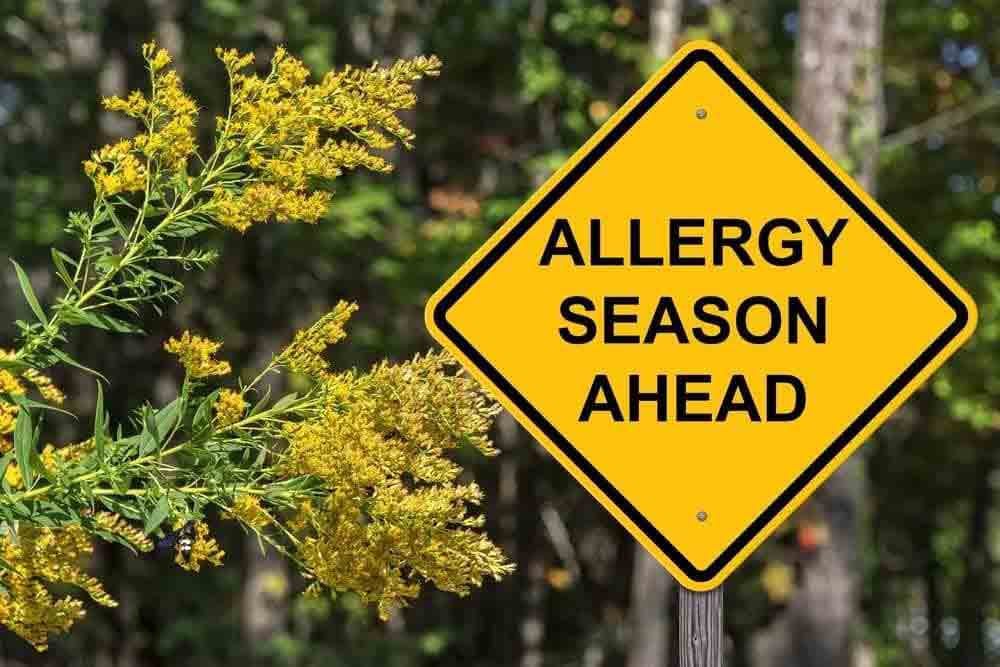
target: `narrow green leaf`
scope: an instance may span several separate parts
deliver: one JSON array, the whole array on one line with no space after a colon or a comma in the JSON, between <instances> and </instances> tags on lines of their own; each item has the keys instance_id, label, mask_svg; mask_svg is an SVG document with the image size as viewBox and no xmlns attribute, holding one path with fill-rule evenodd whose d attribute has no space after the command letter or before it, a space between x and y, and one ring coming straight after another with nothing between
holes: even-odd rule
<instances>
[{"instance_id":1,"label":"narrow green leaf","mask_svg":"<svg viewBox=\"0 0 1000 667\"><path fill-rule=\"evenodd\" d=\"M51 254L53 263L60 278L69 290L74 291L75 287L74 283L65 261L65 255L55 248L51 248Z\"/></svg>"},{"instance_id":2,"label":"narrow green leaf","mask_svg":"<svg viewBox=\"0 0 1000 667\"><path fill-rule=\"evenodd\" d=\"M127 500L122 500L111 496L103 495L98 497L98 501L108 509L125 517L137 521L142 519L142 515L131 499Z\"/></svg>"},{"instance_id":3,"label":"narrow green leaf","mask_svg":"<svg viewBox=\"0 0 1000 667\"><path fill-rule=\"evenodd\" d=\"M271 392L271 387L267 386L264 396L254 405L249 414L250 417L261 412L270 404Z\"/></svg>"},{"instance_id":4,"label":"narrow green leaf","mask_svg":"<svg viewBox=\"0 0 1000 667\"><path fill-rule=\"evenodd\" d=\"M279 412L283 409L294 403L298 398L298 393L291 393L280 398L274 405L271 409L274 411Z\"/></svg>"},{"instance_id":5,"label":"narrow green leaf","mask_svg":"<svg viewBox=\"0 0 1000 667\"><path fill-rule=\"evenodd\" d=\"M159 449L160 439L159 431L156 422L151 413L147 411L143 417L143 429L140 435L139 456L143 456Z\"/></svg>"},{"instance_id":6,"label":"narrow green leaf","mask_svg":"<svg viewBox=\"0 0 1000 667\"><path fill-rule=\"evenodd\" d=\"M81 364L70 357L64 352L58 349L52 349L51 351L52 355L62 362L91 374L106 381L108 380L100 373Z\"/></svg>"},{"instance_id":7,"label":"narrow green leaf","mask_svg":"<svg viewBox=\"0 0 1000 667\"><path fill-rule=\"evenodd\" d=\"M213 406L221 390L217 389L203 399L199 404L196 410L193 418L191 427L193 432L197 433L204 427L208 425L211 420Z\"/></svg>"},{"instance_id":8,"label":"narrow green leaf","mask_svg":"<svg viewBox=\"0 0 1000 667\"><path fill-rule=\"evenodd\" d=\"M9 394L9 399L18 405L27 408L31 408L52 411L67 415L77 420L77 416L70 412L60 408L33 400L23 395Z\"/></svg>"},{"instance_id":9,"label":"narrow green leaf","mask_svg":"<svg viewBox=\"0 0 1000 667\"><path fill-rule=\"evenodd\" d=\"M73 309L67 309L64 320L67 324L75 326L82 325L88 325L96 328L119 333L141 334L145 332L138 326L103 313Z\"/></svg>"},{"instance_id":10,"label":"narrow green leaf","mask_svg":"<svg viewBox=\"0 0 1000 667\"><path fill-rule=\"evenodd\" d=\"M176 424L180 414L182 405L182 399L178 398L154 413L149 411L144 418L144 426L141 436L139 455L145 455L160 448L164 444L164 441Z\"/></svg>"},{"instance_id":11,"label":"narrow green leaf","mask_svg":"<svg viewBox=\"0 0 1000 667\"><path fill-rule=\"evenodd\" d=\"M30 367L29 365L23 362L15 360L0 360L0 369L15 371L20 371Z\"/></svg>"},{"instance_id":12,"label":"narrow green leaf","mask_svg":"<svg viewBox=\"0 0 1000 667\"><path fill-rule=\"evenodd\" d=\"M148 535L154 532L163 522L169 514L170 506L167 496L163 496L159 500L157 504L151 513L147 518L144 525L144 532Z\"/></svg>"},{"instance_id":13,"label":"narrow green leaf","mask_svg":"<svg viewBox=\"0 0 1000 667\"><path fill-rule=\"evenodd\" d=\"M109 215L112 222L119 234L123 239L128 237L129 233L128 231L118 218L116 214L113 206L106 206L105 210Z\"/></svg>"},{"instance_id":14,"label":"narrow green leaf","mask_svg":"<svg viewBox=\"0 0 1000 667\"><path fill-rule=\"evenodd\" d=\"M97 392L94 423L94 442L98 457L102 464L105 460L105 419L103 389L99 380L97 383Z\"/></svg>"},{"instance_id":15,"label":"narrow green leaf","mask_svg":"<svg viewBox=\"0 0 1000 667\"><path fill-rule=\"evenodd\" d=\"M48 321L42 308L31 286L30 282L26 273L16 261L12 259L10 261L14 266L20 286L26 300L40 322L44 325L48 326Z\"/></svg>"},{"instance_id":16,"label":"narrow green leaf","mask_svg":"<svg viewBox=\"0 0 1000 667\"><path fill-rule=\"evenodd\" d=\"M14 433L14 442L17 461L26 489L31 489L34 478L31 462L34 445L34 431L29 411L22 408L18 412Z\"/></svg>"},{"instance_id":17,"label":"narrow green leaf","mask_svg":"<svg viewBox=\"0 0 1000 667\"><path fill-rule=\"evenodd\" d=\"M30 450L30 457L32 469L48 481L54 483L56 480L54 473L47 468L41 458L36 448L32 447ZM33 439L37 442L37 436Z\"/></svg>"},{"instance_id":18,"label":"narrow green leaf","mask_svg":"<svg viewBox=\"0 0 1000 667\"><path fill-rule=\"evenodd\" d=\"M182 398L178 397L166 406L156 412L155 419L160 432L166 435L173 429L178 419L181 410L183 406Z\"/></svg>"}]
</instances>

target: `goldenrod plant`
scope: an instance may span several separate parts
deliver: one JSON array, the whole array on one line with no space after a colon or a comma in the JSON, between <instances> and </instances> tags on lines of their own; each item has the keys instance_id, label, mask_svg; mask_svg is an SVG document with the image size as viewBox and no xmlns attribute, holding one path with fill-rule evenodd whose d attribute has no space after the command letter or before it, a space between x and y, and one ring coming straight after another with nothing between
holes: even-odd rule
<instances>
[{"instance_id":1,"label":"goldenrod plant","mask_svg":"<svg viewBox=\"0 0 1000 667\"><path fill-rule=\"evenodd\" d=\"M462 469L446 455L462 446L495 455L488 433L498 407L445 354L432 352L399 364L381 362L367 372L334 370L323 351L343 339L355 305L343 302L275 353L267 365L223 386L231 373L220 343L186 331L164 342L164 353L176 355L184 375L177 397L165 406L144 405L128 424L112 424L102 401L105 378L68 355L67 344L75 327L94 327L118 335L142 335L141 318L180 297L182 271L208 267L216 255L198 243L201 234L224 227L243 233L268 221L317 223L328 207L330 182L351 169L387 172L392 167L378 152L415 139L397 113L416 104L412 83L440 71L436 57L419 57L387 66L331 71L314 83L303 64L278 47L266 74L255 73L253 55L218 49L231 88L227 113L216 120L213 150L201 152L195 138L199 112L164 50L151 43L142 48L149 75L149 92L105 99L103 106L136 119L141 133L95 151L83 168L96 190L92 210L69 214L67 230L80 246L75 255L52 249L53 269L62 284L61 295L43 307L21 266L13 266L33 318L19 323L16 348L0 354L0 622L42 651L53 634L65 632L84 614L81 598L55 592L71 587L104 606L116 605L99 581L84 571L97 538L143 553L165 543L179 566L192 571L222 563L224 554L209 532L209 516L232 520L289 559L303 575L309 595L352 590L385 616L417 595L426 583L459 594L513 570L501 551L480 531L484 519L474 511L483 494L475 484L458 480ZM60 410L65 397L44 372L57 364L95 375L96 404L90 437L79 443L41 446L45 411ZM270 397L267 378L275 373L296 373L311 380L307 392Z\"/></svg>"}]
</instances>

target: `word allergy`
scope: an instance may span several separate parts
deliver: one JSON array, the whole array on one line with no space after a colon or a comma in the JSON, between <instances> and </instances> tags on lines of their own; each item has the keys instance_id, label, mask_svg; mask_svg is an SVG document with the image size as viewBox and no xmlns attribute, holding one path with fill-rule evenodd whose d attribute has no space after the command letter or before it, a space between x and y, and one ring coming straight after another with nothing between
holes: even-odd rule
<instances>
[{"instance_id":1,"label":"word allergy","mask_svg":"<svg viewBox=\"0 0 1000 667\"><path fill-rule=\"evenodd\" d=\"M628 221L626 237L607 240L616 233L622 234L623 225L613 226L596 217L588 225L574 227L566 217L556 219L538 262L543 267L662 267L670 269L689 267L788 267L807 262L826 267L833 266L835 246L847 226L848 218L825 222L813 217L802 221L778 216L755 226L741 218L690 218L666 219L666 244L654 250L647 237L648 226L638 217ZM827 296L775 298L765 294L750 294L736 300L712 293L693 298L664 294L651 301L632 295L591 296L573 293L562 299L558 309L564 325L556 333L569 345L653 345L664 341L679 345L719 345L733 341L758 346L773 344L826 344L828 336L829 306ZM634 373L618 379L598 372L584 396L578 420L584 422L603 416L617 422L639 422L644 404L658 422L724 422L739 415L753 422L792 422L803 415L808 405L806 384L792 372L762 372L758 378L740 372L723 379L707 373L657 373L650 379Z\"/></svg>"}]
</instances>

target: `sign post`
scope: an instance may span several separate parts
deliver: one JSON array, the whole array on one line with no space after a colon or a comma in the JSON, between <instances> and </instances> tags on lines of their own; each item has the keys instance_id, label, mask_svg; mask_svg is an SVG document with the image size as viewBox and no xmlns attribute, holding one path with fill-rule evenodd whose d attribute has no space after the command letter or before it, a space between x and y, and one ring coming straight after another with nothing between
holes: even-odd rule
<instances>
[{"instance_id":1,"label":"sign post","mask_svg":"<svg viewBox=\"0 0 1000 667\"><path fill-rule=\"evenodd\" d=\"M717 665L721 644L721 592L698 595L715 589L973 333L976 307L962 288L717 45L695 41L678 52L431 297L425 312L429 330L688 591L682 592L682 642L691 665Z\"/></svg>"},{"instance_id":2,"label":"sign post","mask_svg":"<svg viewBox=\"0 0 1000 667\"><path fill-rule=\"evenodd\" d=\"M706 592L697 592L681 587L679 595L679 623L678 632L680 667L722 667L723 663L724 638L723 627L723 589L721 586Z\"/></svg>"}]
</instances>

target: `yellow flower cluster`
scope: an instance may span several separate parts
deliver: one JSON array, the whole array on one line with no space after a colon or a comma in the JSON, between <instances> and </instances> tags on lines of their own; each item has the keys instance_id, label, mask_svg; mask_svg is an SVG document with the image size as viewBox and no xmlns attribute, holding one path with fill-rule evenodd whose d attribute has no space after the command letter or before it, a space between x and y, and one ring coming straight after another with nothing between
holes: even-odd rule
<instances>
[{"instance_id":1,"label":"yellow flower cluster","mask_svg":"<svg viewBox=\"0 0 1000 667\"><path fill-rule=\"evenodd\" d=\"M51 378L31 368L23 370L19 376L6 369L0 369L0 394L15 395L19 396L25 394L27 390L22 380L26 380L36 388L43 399L54 405L61 405L65 399L63 392L54 384ZM0 454L5 453L11 449L13 443L6 436L14 431L19 408L15 403L0 397ZM0 360L10 360L15 356L10 351L0 349Z\"/></svg>"},{"instance_id":2,"label":"yellow flower cluster","mask_svg":"<svg viewBox=\"0 0 1000 667\"><path fill-rule=\"evenodd\" d=\"M171 70L160 74L154 74L154 95L148 106L148 133L137 137L135 141L136 147L151 159L158 160L170 169L182 169L188 158L196 152L195 129L198 112L197 106L193 99L184 92L181 80L176 71Z\"/></svg>"},{"instance_id":3,"label":"yellow flower cluster","mask_svg":"<svg viewBox=\"0 0 1000 667\"><path fill-rule=\"evenodd\" d=\"M148 100L141 91L134 91L126 98L108 97L101 100L105 109L123 113L144 123L146 131L131 140L124 140L95 152L91 160L84 163L85 172L94 182L99 194L109 195L145 189L148 169L141 159L157 161L169 169L182 170L190 156L196 152L195 131L198 109L193 99L184 92L182 81L176 71L163 69L171 62L169 54L153 42L143 45L143 53L152 78L152 97Z\"/></svg>"},{"instance_id":4,"label":"yellow flower cluster","mask_svg":"<svg viewBox=\"0 0 1000 667\"><path fill-rule=\"evenodd\" d=\"M41 453L40 458L44 466L50 471L56 471L61 465L79 460L93 449L93 439L60 447L48 443ZM16 459L10 461L4 472L4 480L14 489L19 489L23 487L23 478ZM0 452L9 451L12 445L9 440L3 439L0 443Z\"/></svg>"},{"instance_id":5,"label":"yellow flower cluster","mask_svg":"<svg viewBox=\"0 0 1000 667\"><path fill-rule=\"evenodd\" d=\"M321 381L329 372L329 364L322 356L328 347L346 338L345 324L358 308L357 304L340 301L333 310L326 314L311 326L296 333L291 344L280 353L278 362L293 371Z\"/></svg>"},{"instance_id":6,"label":"yellow flower cluster","mask_svg":"<svg viewBox=\"0 0 1000 667\"><path fill-rule=\"evenodd\" d=\"M5 369L0 369L0 393L17 395L21 395L25 393L25 388L16 375Z\"/></svg>"},{"instance_id":7,"label":"yellow flower cluster","mask_svg":"<svg viewBox=\"0 0 1000 667\"><path fill-rule=\"evenodd\" d=\"M513 569L499 549L478 531L483 518L468 514L468 508L478 504L482 495L477 485L457 483L461 468L443 455L446 451L471 444L486 455L495 453L487 432L498 408L482 394L474 380L448 372L453 361L444 354L429 354L398 365L380 364L364 375L351 372L328 376L324 382L332 399L321 417L286 426L287 445L279 465L288 475L311 475L321 480L329 493L322 501L301 503L290 523L298 533L298 556L318 583L336 590L351 590L377 606L382 617L417 594L426 580L443 590L464 594L487 576L499 578Z\"/></svg>"},{"instance_id":8,"label":"yellow flower cluster","mask_svg":"<svg viewBox=\"0 0 1000 667\"><path fill-rule=\"evenodd\" d=\"M161 70L172 62L169 52L162 48L158 47L154 40L143 44L142 49L142 53L144 58L153 72Z\"/></svg>"},{"instance_id":9,"label":"yellow flower cluster","mask_svg":"<svg viewBox=\"0 0 1000 667\"><path fill-rule=\"evenodd\" d=\"M146 536L144 532L130 524L118 514L107 512L100 512L94 516L94 521L99 531L103 531L119 538L139 552L148 552L153 550L154 546L151 540Z\"/></svg>"},{"instance_id":10,"label":"yellow flower cluster","mask_svg":"<svg viewBox=\"0 0 1000 667\"><path fill-rule=\"evenodd\" d=\"M263 507L259 497L251 494L242 494L237 496L230 511L227 514L227 518L239 520L251 529L258 530L272 523L272 518Z\"/></svg>"},{"instance_id":11,"label":"yellow flower cluster","mask_svg":"<svg viewBox=\"0 0 1000 667\"><path fill-rule=\"evenodd\" d=\"M0 399L0 434L6 435L12 433L15 426L18 409L17 405L5 399ZM0 394L21 395L25 394L25 387L15 375L6 369L0 369ZM7 451L12 444L5 438L0 438L0 442L5 443L0 446L0 450Z\"/></svg>"},{"instance_id":12,"label":"yellow flower cluster","mask_svg":"<svg viewBox=\"0 0 1000 667\"><path fill-rule=\"evenodd\" d=\"M145 96L141 91L133 91L127 99L115 96L102 98L102 105L106 110L123 113L134 118L143 118L149 106Z\"/></svg>"},{"instance_id":13,"label":"yellow flower cluster","mask_svg":"<svg viewBox=\"0 0 1000 667\"><path fill-rule=\"evenodd\" d=\"M309 84L309 70L280 46L273 56L270 73L264 77L243 72L253 63L253 55L242 55L234 50L217 49L217 54L227 69L232 85L231 114L219 120L219 141L228 149L246 151L255 182L242 190L217 188L213 200L220 223L243 232L255 223L299 221L316 222L326 210L330 194L314 188L314 184L335 179L347 170L362 168L377 172L390 171L392 165L371 150L386 150L399 141L408 146L415 135L399 121L397 113L414 105L413 81L438 74L441 62L432 56L400 61L387 68L349 69L330 73L317 83Z\"/></svg>"},{"instance_id":14,"label":"yellow flower cluster","mask_svg":"<svg viewBox=\"0 0 1000 667\"><path fill-rule=\"evenodd\" d=\"M199 521L194 526L194 535L189 551L185 554L179 541L175 548L176 552L175 563L187 571L200 572L203 562L216 566L220 566L226 553L220 548L215 539L211 538L207 524Z\"/></svg>"},{"instance_id":15,"label":"yellow flower cluster","mask_svg":"<svg viewBox=\"0 0 1000 667\"><path fill-rule=\"evenodd\" d=\"M146 186L148 171L146 167L133 152L135 147L132 140L122 140L114 144L107 145L92 153L91 158L83 163L86 175L92 180L99 195L106 196L143 190Z\"/></svg>"},{"instance_id":16,"label":"yellow flower cluster","mask_svg":"<svg viewBox=\"0 0 1000 667\"><path fill-rule=\"evenodd\" d=\"M34 369L27 369L22 373L22 377L32 383L43 398L51 404L56 405L62 405L65 399L65 395L53 382L51 378L41 373Z\"/></svg>"},{"instance_id":17,"label":"yellow flower cluster","mask_svg":"<svg viewBox=\"0 0 1000 667\"><path fill-rule=\"evenodd\" d=\"M190 377L195 379L218 375L224 375L230 372L231 368L228 362L214 359L214 355L221 347L223 343L210 340L193 334L186 330L179 339L171 337L163 346L166 351L178 356L180 361L186 372Z\"/></svg>"},{"instance_id":18,"label":"yellow flower cluster","mask_svg":"<svg viewBox=\"0 0 1000 667\"><path fill-rule=\"evenodd\" d=\"M112 607L117 603L108 595L99 581L82 570L79 565L81 560L92 553L92 546L86 532L78 525L59 529L36 527L23 523L15 538L9 533L0 536L0 549L5 565L0 571L0 623L29 642L38 650L46 650L50 635L67 632L76 621L83 617L82 601L69 596L56 599L47 585L68 585L81 589L100 605Z\"/></svg>"},{"instance_id":19,"label":"yellow flower cluster","mask_svg":"<svg viewBox=\"0 0 1000 667\"><path fill-rule=\"evenodd\" d=\"M229 389L222 389L219 394L213 406L217 422L219 426L228 426L237 422L243 417L247 404L240 393Z\"/></svg>"},{"instance_id":20,"label":"yellow flower cluster","mask_svg":"<svg viewBox=\"0 0 1000 667\"><path fill-rule=\"evenodd\" d=\"M215 216L219 223L243 233L255 223L265 222L272 219L280 223L300 221L312 224L317 222L326 212L330 199L330 194L324 191L304 193L287 190L273 184L261 183L253 183L237 194L221 188L216 191L213 198Z\"/></svg>"},{"instance_id":21,"label":"yellow flower cluster","mask_svg":"<svg viewBox=\"0 0 1000 667\"><path fill-rule=\"evenodd\" d=\"M19 467L16 460L9 462L6 469L4 472L4 479L12 489L20 489L23 485L23 478Z\"/></svg>"}]
</instances>

